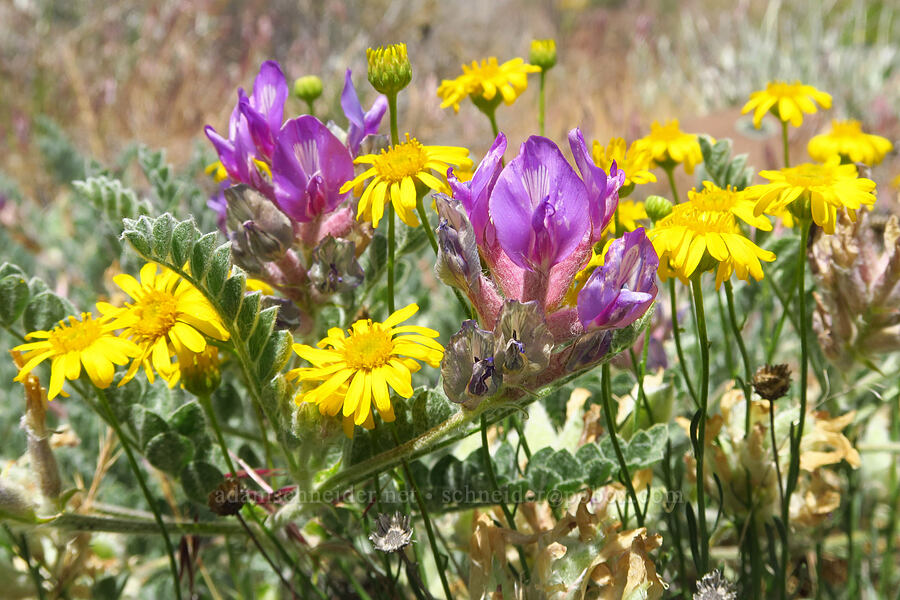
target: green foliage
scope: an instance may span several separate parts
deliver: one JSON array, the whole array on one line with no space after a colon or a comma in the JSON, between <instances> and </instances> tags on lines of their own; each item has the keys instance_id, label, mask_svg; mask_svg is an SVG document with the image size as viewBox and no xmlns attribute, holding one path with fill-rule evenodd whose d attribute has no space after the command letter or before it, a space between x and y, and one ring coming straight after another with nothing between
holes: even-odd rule
<instances>
[{"instance_id":1,"label":"green foliage","mask_svg":"<svg viewBox=\"0 0 900 600\"><path fill-rule=\"evenodd\" d=\"M165 160L165 150L159 150L154 151L145 147L140 147L138 151L138 163L145 176L150 183L161 206L168 210L175 207L179 193L179 185L175 180L173 169Z\"/></svg>"},{"instance_id":2,"label":"green foliage","mask_svg":"<svg viewBox=\"0 0 900 600\"><path fill-rule=\"evenodd\" d=\"M119 223L123 217L133 218L150 213L150 205L144 200L139 199L134 191L124 186L120 180L110 178L104 175L99 176L90 177L83 181L74 181L73 186L80 198L87 201L113 223Z\"/></svg>"},{"instance_id":3,"label":"green foliage","mask_svg":"<svg viewBox=\"0 0 900 600\"><path fill-rule=\"evenodd\" d=\"M719 139L713 144L708 136L700 135L698 139L704 161L698 170L697 176L699 181L710 180L722 189L731 186L740 191L750 185L754 174L754 168L746 165L748 156L744 154L738 155L732 158L732 143L730 139Z\"/></svg>"},{"instance_id":4,"label":"green foliage","mask_svg":"<svg viewBox=\"0 0 900 600\"><path fill-rule=\"evenodd\" d=\"M40 115L35 120L37 145L44 159L45 165L49 171L59 183L67 185L71 182L85 177L85 170L86 160L60 126L50 117Z\"/></svg>"},{"instance_id":5,"label":"green foliage","mask_svg":"<svg viewBox=\"0 0 900 600\"><path fill-rule=\"evenodd\" d=\"M13 329L20 317L26 332L51 329L57 325L59 321L70 315L74 315L76 310L69 300L52 292L42 280L34 277L26 283L26 277L24 271L16 265L3 262L0 266L0 325Z\"/></svg>"},{"instance_id":6,"label":"green foliage","mask_svg":"<svg viewBox=\"0 0 900 600\"><path fill-rule=\"evenodd\" d=\"M224 476L220 470L210 463L203 461L191 461L181 471L179 478L186 495L192 500L201 504L206 504L208 500L208 495L220 484L224 481Z\"/></svg>"},{"instance_id":7,"label":"green foliage","mask_svg":"<svg viewBox=\"0 0 900 600\"><path fill-rule=\"evenodd\" d=\"M17 274L12 274L0 278L0 324L9 325L17 321L25 309L29 296L28 286L24 276Z\"/></svg>"}]
</instances>

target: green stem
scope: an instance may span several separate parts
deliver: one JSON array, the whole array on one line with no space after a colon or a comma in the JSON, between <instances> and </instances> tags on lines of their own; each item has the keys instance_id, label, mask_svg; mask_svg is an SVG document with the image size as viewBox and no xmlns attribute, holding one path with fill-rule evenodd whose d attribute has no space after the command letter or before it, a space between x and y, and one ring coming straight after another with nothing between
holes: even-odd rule
<instances>
[{"instance_id":1,"label":"green stem","mask_svg":"<svg viewBox=\"0 0 900 600\"><path fill-rule=\"evenodd\" d=\"M747 349L743 339L741 329L737 319L732 285L730 280L726 280L724 284L730 325L740 352L744 368L744 377L742 385L745 397L746 408L745 421L745 436L749 436L751 424L751 391L752 369L751 363Z\"/></svg>"},{"instance_id":2,"label":"green stem","mask_svg":"<svg viewBox=\"0 0 900 600\"><path fill-rule=\"evenodd\" d=\"M630 473L619 443L616 431L616 422L612 412L611 403L611 373L609 363L607 362L602 365L602 382L601 395L604 413L609 433L621 472L623 482L633 503L635 508L635 512L639 527L644 527L644 516L641 511L641 507L634 489Z\"/></svg>"},{"instance_id":3,"label":"green stem","mask_svg":"<svg viewBox=\"0 0 900 600\"><path fill-rule=\"evenodd\" d=\"M293 598L298 598L291 582L285 578L280 569L268 554L258 539L252 532L240 513L236 514L237 519L256 546L260 553L269 565L273 571L279 578L283 585L290 591Z\"/></svg>"},{"instance_id":4,"label":"green stem","mask_svg":"<svg viewBox=\"0 0 900 600\"><path fill-rule=\"evenodd\" d=\"M664 171L666 172L668 180L673 196L673 203L676 204L680 203L675 181L674 176L674 165L662 165Z\"/></svg>"},{"instance_id":5,"label":"green stem","mask_svg":"<svg viewBox=\"0 0 900 600\"><path fill-rule=\"evenodd\" d=\"M681 342L681 336L677 310L676 287L676 282L674 277L670 277L668 282L670 301L670 308L673 331L673 337L681 371L685 381L686 387L696 407L698 404L697 395L690 377Z\"/></svg>"},{"instance_id":6,"label":"green stem","mask_svg":"<svg viewBox=\"0 0 900 600\"><path fill-rule=\"evenodd\" d=\"M315 116L314 105L313 101L309 100L305 100L308 110L308 114L311 116Z\"/></svg>"},{"instance_id":7,"label":"green stem","mask_svg":"<svg viewBox=\"0 0 900 600\"><path fill-rule=\"evenodd\" d=\"M388 248L387 267L387 273L388 313L393 314L395 307L395 292L394 288L395 280L395 210L391 201L389 202L387 214L388 228L388 237L387 244ZM388 102L391 136L391 145L395 146L399 144L399 138L397 120L397 93L387 95Z\"/></svg>"},{"instance_id":8,"label":"green stem","mask_svg":"<svg viewBox=\"0 0 900 600\"><path fill-rule=\"evenodd\" d=\"M521 421L516 414L511 417L513 425L517 432L519 439L519 443L527 459L530 460L532 455L525 435L524 428Z\"/></svg>"},{"instance_id":9,"label":"green stem","mask_svg":"<svg viewBox=\"0 0 900 600\"><path fill-rule=\"evenodd\" d=\"M788 122L782 120L782 140L785 166L786 168L790 166L789 153L789 145L788 126Z\"/></svg>"},{"instance_id":10,"label":"green stem","mask_svg":"<svg viewBox=\"0 0 900 600\"><path fill-rule=\"evenodd\" d=\"M156 503L148 487L142 472L135 458L130 445L109 403L105 393L101 388L95 388L100 405L103 411L107 413L108 422L116 434L125 453L132 470L136 477L143 494L150 507L157 525L162 535L168 556L176 598L180 600L182 597L174 548Z\"/></svg>"},{"instance_id":11,"label":"green stem","mask_svg":"<svg viewBox=\"0 0 900 600\"><path fill-rule=\"evenodd\" d=\"M891 456L891 461L895 466L890 470L889 489L889 517L885 534L886 540L885 550L883 556L880 577L880 597L887 598L893 580L895 541L894 537L897 529L898 515L900 508L900 484L898 484L898 477L895 457ZM900 393L890 405L890 439L895 442L900 440Z\"/></svg>"},{"instance_id":12,"label":"green stem","mask_svg":"<svg viewBox=\"0 0 900 600\"><path fill-rule=\"evenodd\" d=\"M511 530L517 531L517 529L514 518L502 497L502 495L493 467L487 436L487 430L488 426L484 414L481 417L481 430L482 456L491 486L493 491L496 495L503 513ZM525 582L530 581L530 574L523 549L517 543L516 547L523 570Z\"/></svg>"},{"instance_id":13,"label":"green stem","mask_svg":"<svg viewBox=\"0 0 900 600\"><path fill-rule=\"evenodd\" d=\"M115 517L74 513L64 513L39 526L74 532L101 532L140 535L160 534L161 530L158 524L152 520L144 519ZM195 522L163 520L163 526L166 531L176 535L188 535L207 536L239 534L243 531L239 526L223 521Z\"/></svg>"},{"instance_id":14,"label":"green stem","mask_svg":"<svg viewBox=\"0 0 900 600\"><path fill-rule=\"evenodd\" d=\"M358 597L362 600L372 600L371 596L366 592L344 560L338 560L337 563L341 571L345 574Z\"/></svg>"},{"instance_id":15,"label":"green stem","mask_svg":"<svg viewBox=\"0 0 900 600\"><path fill-rule=\"evenodd\" d=\"M539 112L538 116L539 126L539 132L541 136L545 136L545 78L546 72L542 69L540 73L539 84ZM495 131L494 134L496 138L497 132Z\"/></svg>"},{"instance_id":16,"label":"green stem","mask_svg":"<svg viewBox=\"0 0 900 600\"><path fill-rule=\"evenodd\" d=\"M708 405L709 371L709 345L705 317L702 287L700 279L701 275L697 272L691 280L696 316L696 324L698 341L701 355L701 381L699 391L699 397L700 411L695 449L697 492L697 518L699 530L700 556L700 563L697 567L700 573L708 573L709 537L707 533L705 493L704 482L704 465L705 435Z\"/></svg>"},{"instance_id":17,"label":"green stem","mask_svg":"<svg viewBox=\"0 0 900 600\"><path fill-rule=\"evenodd\" d=\"M402 466L406 480L413 491L422 518L424 523L438 574L447 600L452 600L453 596L446 576L445 570L440 562L440 555L432 524L425 502L411 471L408 461L404 458L402 461ZM395 440L399 448L400 443L396 428L392 422L391 430Z\"/></svg>"},{"instance_id":18,"label":"green stem","mask_svg":"<svg viewBox=\"0 0 900 600\"><path fill-rule=\"evenodd\" d=\"M496 120L495 114L496 110L495 109L485 112L490 122L494 138L496 138L499 134L499 129Z\"/></svg>"},{"instance_id":19,"label":"green stem","mask_svg":"<svg viewBox=\"0 0 900 600\"><path fill-rule=\"evenodd\" d=\"M232 477L236 477L237 472L227 448L221 428L212 406L209 394L204 394L198 397L199 402L204 410L216 437L226 464Z\"/></svg>"}]
</instances>

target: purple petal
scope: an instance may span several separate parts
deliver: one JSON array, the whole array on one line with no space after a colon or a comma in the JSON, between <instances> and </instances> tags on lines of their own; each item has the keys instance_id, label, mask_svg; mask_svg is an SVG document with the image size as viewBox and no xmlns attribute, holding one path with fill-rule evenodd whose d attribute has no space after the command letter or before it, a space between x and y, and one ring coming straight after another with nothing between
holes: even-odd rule
<instances>
[{"instance_id":1,"label":"purple petal","mask_svg":"<svg viewBox=\"0 0 900 600\"><path fill-rule=\"evenodd\" d=\"M347 69L345 77L345 84L341 96L341 106L349 123L347 138L347 145L354 157L358 152L360 144L366 136L377 134L380 123L388 107L387 98L381 94L368 112L364 113L352 80L352 70Z\"/></svg>"},{"instance_id":2,"label":"purple petal","mask_svg":"<svg viewBox=\"0 0 900 600\"><path fill-rule=\"evenodd\" d=\"M340 186L353 177L353 163L347 148L315 117L305 115L286 122L278 135L273 162L273 175L276 203L296 221L307 222L335 209L348 195L339 193Z\"/></svg>"},{"instance_id":3,"label":"purple petal","mask_svg":"<svg viewBox=\"0 0 900 600\"><path fill-rule=\"evenodd\" d=\"M213 145L221 162L230 177L237 178L237 169L234 144L229 140L224 138L218 134L212 126L206 124L204 131L207 137Z\"/></svg>"},{"instance_id":4,"label":"purple petal","mask_svg":"<svg viewBox=\"0 0 900 600\"><path fill-rule=\"evenodd\" d=\"M351 69L347 69L345 77L345 84L341 96L341 106L347 119L351 125L361 129L364 127L364 117L363 110L352 80L352 73Z\"/></svg>"},{"instance_id":5,"label":"purple petal","mask_svg":"<svg viewBox=\"0 0 900 600\"><path fill-rule=\"evenodd\" d=\"M568 135L571 150L588 192L591 223L597 237L609 223L617 207L618 201L618 189L624 181L624 173L619 174L614 165L609 174L615 173L615 177L608 177L605 171L594 164L580 130L576 128L570 131Z\"/></svg>"},{"instance_id":6,"label":"purple petal","mask_svg":"<svg viewBox=\"0 0 900 600\"><path fill-rule=\"evenodd\" d=\"M460 182L452 172L452 168L448 170L447 177L455 198L462 203L474 228L479 246L485 244L485 230L489 223L489 199L501 171L502 159L507 147L507 139L501 131L477 168L470 182Z\"/></svg>"},{"instance_id":7,"label":"purple petal","mask_svg":"<svg viewBox=\"0 0 900 600\"><path fill-rule=\"evenodd\" d=\"M260 155L264 156L271 159L274 149L274 140L276 129L272 130L265 116L252 107L250 101L246 96L242 96L239 101L239 108L242 116L246 119L252 140Z\"/></svg>"},{"instance_id":8,"label":"purple petal","mask_svg":"<svg viewBox=\"0 0 900 600\"><path fill-rule=\"evenodd\" d=\"M284 105L288 95L288 86L284 75L279 65L276 61L269 60L262 63L258 74L254 82L253 91L249 100L250 106L264 118L273 134L279 130L283 121Z\"/></svg>"},{"instance_id":9,"label":"purple petal","mask_svg":"<svg viewBox=\"0 0 900 600\"><path fill-rule=\"evenodd\" d=\"M500 245L514 263L525 269L546 271L573 251L589 228L587 193L584 185L554 143L546 138L532 136L521 146L519 155L510 162L499 175L489 201L490 213Z\"/></svg>"},{"instance_id":10,"label":"purple petal","mask_svg":"<svg viewBox=\"0 0 900 600\"><path fill-rule=\"evenodd\" d=\"M378 133L380 123L388 108L388 102L387 97L383 95L379 95L368 112L366 112L364 120L364 129L365 135L374 135Z\"/></svg>"},{"instance_id":11,"label":"purple petal","mask_svg":"<svg viewBox=\"0 0 900 600\"><path fill-rule=\"evenodd\" d=\"M612 243L606 254L604 264L593 273L578 295L577 308L579 318L586 329L605 329L622 328L632 323L645 313L657 295L656 274L659 263L657 255L643 228L638 228Z\"/></svg>"}]
</instances>

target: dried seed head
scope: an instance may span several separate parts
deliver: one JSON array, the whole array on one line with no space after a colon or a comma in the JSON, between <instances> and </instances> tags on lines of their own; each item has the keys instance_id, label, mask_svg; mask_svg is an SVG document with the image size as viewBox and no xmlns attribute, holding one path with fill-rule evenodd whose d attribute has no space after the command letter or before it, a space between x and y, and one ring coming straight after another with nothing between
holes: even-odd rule
<instances>
[{"instance_id":1,"label":"dried seed head","mask_svg":"<svg viewBox=\"0 0 900 600\"><path fill-rule=\"evenodd\" d=\"M397 512L392 515L379 514L376 520L376 530L369 537L373 544L375 549L386 553L397 552L411 543L412 539L412 530L410 526L410 516Z\"/></svg>"},{"instance_id":2,"label":"dried seed head","mask_svg":"<svg viewBox=\"0 0 900 600\"><path fill-rule=\"evenodd\" d=\"M241 509L245 502L242 488L239 481L235 479L227 479L214 489L208 496L208 506L214 513L220 516L227 516L236 515Z\"/></svg>"},{"instance_id":3,"label":"dried seed head","mask_svg":"<svg viewBox=\"0 0 900 600\"><path fill-rule=\"evenodd\" d=\"M697 583L697 590L693 596L693 600L737 600L737 593L734 585L730 582L716 569L702 577Z\"/></svg>"},{"instance_id":4,"label":"dried seed head","mask_svg":"<svg viewBox=\"0 0 900 600\"><path fill-rule=\"evenodd\" d=\"M753 388L759 396L767 400L774 401L786 395L790 387L791 382L790 369L787 364L779 364L777 365L766 365L757 369L752 381Z\"/></svg>"}]
</instances>

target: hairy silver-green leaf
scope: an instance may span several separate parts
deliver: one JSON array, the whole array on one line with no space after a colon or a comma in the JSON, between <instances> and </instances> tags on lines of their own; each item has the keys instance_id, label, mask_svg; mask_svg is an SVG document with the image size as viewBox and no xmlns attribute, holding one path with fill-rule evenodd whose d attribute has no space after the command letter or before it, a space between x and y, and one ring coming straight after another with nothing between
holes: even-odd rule
<instances>
[{"instance_id":1,"label":"hairy silver-green leaf","mask_svg":"<svg viewBox=\"0 0 900 600\"><path fill-rule=\"evenodd\" d=\"M9 325L16 321L23 313L28 302L30 296L27 282L23 276L18 274L13 274L0 278L0 324Z\"/></svg>"},{"instance_id":2,"label":"hairy silver-green leaf","mask_svg":"<svg viewBox=\"0 0 900 600\"><path fill-rule=\"evenodd\" d=\"M205 283L209 290L212 294L218 296L222 289L231 267L231 254L230 243L226 242L217 248L213 253L208 270L205 277Z\"/></svg>"},{"instance_id":3,"label":"hairy silver-green leaf","mask_svg":"<svg viewBox=\"0 0 900 600\"><path fill-rule=\"evenodd\" d=\"M33 296L26 305L23 316L23 325L28 332L51 329L57 325L59 321L70 315L74 315L76 311L69 301L51 292L47 291Z\"/></svg>"},{"instance_id":4,"label":"hairy silver-green leaf","mask_svg":"<svg viewBox=\"0 0 900 600\"><path fill-rule=\"evenodd\" d=\"M193 456L194 452L193 444L190 439L172 431L168 431L159 434L150 439L145 448L144 453L148 461L156 468L171 474L177 474Z\"/></svg>"},{"instance_id":5,"label":"hairy silver-green leaf","mask_svg":"<svg viewBox=\"0 0 900 600\"><path fill-rule=\"evenodd\" d=\"M224 481L224 476L220 470L213 465L204 461L194 461L189 463L181 470L180 479L183 488L187 496L194 501L205 505L208 500L208 495L220 484Z\"/></svg>"},{"instance_id":6,"label":"hairy silver-green leaf","mask_svg":"<svg viewBox=\"0 0 900 600\"><path fill-rule=\"evenodd\" d=\"M182 265L188 261L193 245L197 231L192 221L189 220L178 223L174 228L172 232L171 252L173 260L177 264Z\"/></svg>"},{"instance_id":7,"label":"hairy silver-green leaf","mask_svg":"<svg viewBox=\"0 0 900 600\"><path fill-rule=\"evenodd\" d=\"M233 321L236 317L241 305L245 288L246 276L235 268L236 274L227 279L220 294L220 298L223 312L223 317L229 321Z\"/></svg>"},{"instance_id":8,"label":"hairy silver-green leaf","mask_svg":"<svg viewBox=\"0 0 900 600\"><path fill-rule=\"evenodd\" d=\"M239 311L235 320L237 328L243 338L247 338L252 331L260 311L259 310L261 298L261 292L257 291L248 294L244 294Z\"/></svg>"}]
</instances>

